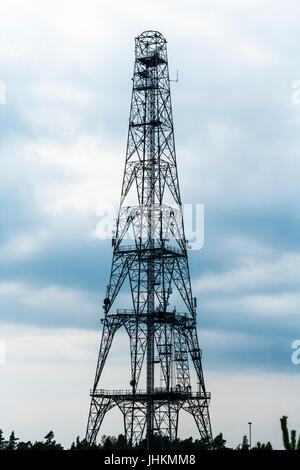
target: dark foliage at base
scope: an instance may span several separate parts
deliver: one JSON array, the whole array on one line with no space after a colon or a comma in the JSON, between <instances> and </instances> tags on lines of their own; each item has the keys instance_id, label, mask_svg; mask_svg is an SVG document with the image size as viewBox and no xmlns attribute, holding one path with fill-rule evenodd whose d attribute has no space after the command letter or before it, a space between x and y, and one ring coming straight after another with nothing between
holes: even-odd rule
<instances>
[{"instance_id":1,"label":"dark foliage at base","mask_svg":"<svg viewBox=\"0 0 300 470\"><path fill-rule=\"evenodd\" d=\"M204 439L200 440L191 437L186 439L176 439L171 441L165 437L154 436L151 445L152 450L168 452L169 451L181 453L197 452L205 450L234 450L226 447L226 441L223 437L222 432L214 438L212 443ZM106 452L115 451L125 451L127 450L146 451L146 441L144 440L139 443L139 445L133 446L121 433L118 437L103 435L100 444L89 445L85 439L81 440L79 435L72 444L70 450L74 451L91 450L101 450ZM20 441L20 439L16 437L14 432L11 433L9 439L5 440L2 430L0 430L0 450L39 450L51 450L53 451L64 450L63 446L55 441L53 431L51 431L45 436L43 441L27 442ZM256 446L251 449L251 451L268 450L273 450L269 441L267 444L261 444L259 441ZM247 436L244 436L243 441L235 450L249 450Z\"/></svg>"},{"instance_id":2,"label":"dark foliage at base","mask_svg":"<svg viewBox=\"0 0 300 470\"><path fill-rule=\"evenodd\" d=\"M250 448L247 436L244 436L241 443L234 449L225 446L226 441L223 437L222 432L213 439L212 443L205 439L195 440L191 437L187 439L176 439L171 441L166 437L153 436L151 446L151 450L158 451L174 451L180 453L197 452L205 450L230 450L247 451L251 450L252 452L273 450L271 443L269 441L265 444L260 442ZM126 438L121 434L117 437L103 435L100 444L89 445L85 439L81 440L79 435L72 444L70 450L74 451L91 450L101 450L106 452L113 451L125 451L127 450L146 451L146 440L141 441L138 445L134 446ZM30 441L24 442L15 436L14 430L12 431L8 440L6 441L0 428L0 450L22 450L51 450L53 451L64 450L63 446L55 441L53 431L51 431L45 436L43 441L36 441L33 443ZM287 422L287 416L283 416L280 420L284 448L289 451L294 450L300 450L300 436L296 439L296 430L288 431Z\"/></svg>"},{"instance_id":3,"label":"dark foliage at base","mask_svg":"<svg viewBox=\"0 0 300 470\"><path fill-rule=\"evenodd\" d=\"M176 439L171 441L166 437L153 436L151 446L151 450L168 452L169 451L181 453L198 452L205 450L225 450L250 451L252 452L273 450L271 443L269 441L265 444L260 442L250 448L247 436L244 436L241 443L234 449L225 446L226 441L223 437L222 432L215 437L211 443L205 439L195 440L191 437L187 439ZM134 446L126 438L121 434L117 437L103 435L100 444L89 445L85 439L81 440L79 435L72 444L70 450L74 451L91 450L101 450L106 452L115 451L125 451L129 450L146 451L146 440L141 441L138 445ZM24 442L15 436L14 430L12 431L8 440L4 438L2 430L0 428L0 450L7 450L11 451L18 450L50 450L55 451L64 450L63 446L55 441L53 431L51 431L45 436L43 441L36 441L33 443L30 441ZM284 448L289 451L296 450L300 451L300 434L297 441L295 430L288 431L287 422L287 416L283 416L280 420Z\"/></svg>"}]
</instances>

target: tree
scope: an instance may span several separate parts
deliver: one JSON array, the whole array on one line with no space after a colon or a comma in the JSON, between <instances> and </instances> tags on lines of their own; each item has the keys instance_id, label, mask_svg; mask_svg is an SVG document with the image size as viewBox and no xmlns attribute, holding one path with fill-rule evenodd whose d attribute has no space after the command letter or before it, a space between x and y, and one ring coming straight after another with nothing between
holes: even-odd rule
<instances>
[{"instance_id":1,"label":"tree","mask_svg":"<svg viewBox=\"0 0 300 470\"><path fill-rule=\"evenodd\" d=\"M48 446L52 446L53 444L54 439L54 435L53 431L51 431L44 437L45 441L45 445Z\"/></svg>"},{"instance_id":2,"label":"tree","mask_svg":"<svg viewBox=\"0 0 300 470\"><path fill-rule=\"evenodd\" d=\"M101 445L102 443L101 449L109 451L115 449L116 442L117 440L115 436L109 436L103 435L101 439Z\"/></svg>"},{"instance_id":3,"label":"tree","mask_svg":"<svg viewBox=\"0 0 300 470\"><path fill-rule=\"evenodd\" d=\"M54 435L53 431L51 431L44 437L45 441L45 442L36 441L32 446L32 450L63 450L63 447L58 443L54 440Z\"/></svg>"},{"instance_id":4,"label":"tree","mask_svg":"<svg viewBox=\"0 0 300 470\"><path fill-rule=\"evenodd\" d=\"M70 450L82 450L95 449L99 447L97 446L88 444L87 440L86 439L80 440L80 438L78 435L75 443L73 442Z\"/></svg>"},{"instance_id":5,"label":"tree","mask_svg":"<svg viewBox=\"0 0 300 470\"><path fill-rule=\"evenodd\" d=\"M9 450L15 450L17 447L17 442L19 439L20 438L16 438L15 435L14 431L12 431L11 436L10 434L9 440L6 446L6 449Z\"/></svg>"},{"instance_id":6,"label":"tree","mask_svg":"<svg viewBox=\"0 0 300 470\"><path fill-rule=\"evenodd\" d=\"M116 450L128 450L130 447L124 435L123 434L119 434L116 443Z\"/></svg>"},{"instance_id":7,"label":"tree","mask_svg":"<svg viewBox=\"0 0 300 470\"><path fill-rule=\"evenodd\" d=\"M297 444L296 443L296 430L292 430L290 431L290 435L291 437L289 439L289 433L287 425L287 416L283 416L280 419L282 434L283 444L285 449L288 450L300 450L300 436L299 436Z\"/></svg>"},{"instance_id":8,"label":"tree","mask_svg":"<svg viewBox=\"0 0 300 470\"><path fill-rule=\"evenodd\" d=\"M27 450L31 450L33 446L32 442L30 441L24 442L20 441L17 445L17 450L22 450L20 451Z\"/></svg>"},{"instance_id":9,"label":"tree","mask_svg":"<svg viewBox=\"0 0 300 470\"><path fill-rule=\"evenodd\" d=\"M0 450L2 450L6 448L6 442L4 437L3 436L3 432L1 428L0 431Z\"/></svg>"},{"instance_id":10,"label":"tree","mask_svg":"<svg viewBox=\"0 0 300 470\"><path fill-rule=\"evenodd\" d=\"M262 451L269 450L273 450L271 443L269 441L265 444L260 442L257 442L256 446L252 447L251 451L252 450L255 451L264 450Z\"/></svg>"},{"instance_id":11,"label":"tree","mask_svg":"<svg viewBox=\"0 0 300 470\"><path fill-rule=\"evenodd\" d=\"M223 435L224 434L220 433L213 439L212 448L214 450L222 450L226 449L225 442L226 444L226 440L223 439Z\"/></svg>"},{"instance_id":12,"label":"tree","mask_svg":"<svg viewBox=\"0 0 300 470\"><path fill-rule=\"evenodd\" d=\"M244 450L249 450L249 448L248 439L246 435L244 435L243 438L242 444L239 444L237 448L237 450L241 450L246 451Z\"/></svg>"}]
</instances>

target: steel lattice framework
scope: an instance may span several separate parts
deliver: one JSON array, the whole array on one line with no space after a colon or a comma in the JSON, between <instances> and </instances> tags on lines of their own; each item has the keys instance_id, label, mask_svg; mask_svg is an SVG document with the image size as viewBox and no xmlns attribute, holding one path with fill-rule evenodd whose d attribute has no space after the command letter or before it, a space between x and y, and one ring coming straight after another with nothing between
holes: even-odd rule
<instances>
[{"instance_id":1,"label":"steel lattice framework","mask_svg":"<svg viewBox=\"0 0 300 470\"><path fill-rule=\"evenodd\" d=\"M201 437L210 442L212 436L208 408L210 396L205 387L196 327L196 300L192 296L187 251L187 243L184 232L181 201L177 171L166 42L165 38L157 31L145 31L135 41L135 60L126 159L119 211L113 242L113 257L110 279L104 304L103 330L94 384L91 393L91 402L86 437L89 443L95 443L104 415L115 405L123 412L125 435L134 445L147 438L147 449L151 448L151 438L155 434L173 439L177 437L179 410L185 410L193 416ZM131 365L130 390L104 390L99 388L100 379L115 333L123 326L129 336ZM119 309L112 314L112 306L125 280L129 280L132 299L132 309ZM178 291L186 307L186 313L179 313L169 308L170 298L174 291ZM195 370L198 387L193 392L190 374L189 360ZM146 369L146 382L144 390L139 388L140 374L145 363ZM155 371L159 368L163 387L155 387Z\"/></svg>"}]
</instances>

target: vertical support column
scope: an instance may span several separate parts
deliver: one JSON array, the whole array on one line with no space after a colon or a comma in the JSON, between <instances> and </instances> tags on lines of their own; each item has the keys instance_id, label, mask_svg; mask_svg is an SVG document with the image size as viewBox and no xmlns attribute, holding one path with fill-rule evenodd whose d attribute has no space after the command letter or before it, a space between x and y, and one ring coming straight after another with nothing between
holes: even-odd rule
<instances>
[{"instance_id":1,"label":"vertical support column","mask_svg":"<svg viewBox=\"0 0 300 470\"><path fill-rule=\"evenodd\" d=\"M174 328L174 358L176 365L176 388L179 390L186 390L191 389L191 385L189 368L188 355L188 348L186 340L181 328L176 327L178 328Z\"/></svg>"},{"instance_id":2,"label":"vertical support column","mask_svg":"<svg viewBox=\"0 0 300 470\"><path fill-rule=\"evenodd\" d=\"M154 420L154 413L152 397L154 389L154 332L153 317L155 305L154 270L154 263L153 250L155 246L154 234L155 230L154 226L155 208L155 130L154 126L155 114L155 90L149 90L149 119L150 123L149 136L149 146L150 152L149 156L148 187L147 201L148 207L148 241L150 250L150 254L148 260L148 290L147 317L147 393L148 397L147 410L147 450L151 449L151 439L153 434ZM150 82L154 83L154 70L152 70L150 76Z\"/></svg>"},{"instance_id":3,"label":"vertical support column","mask_svg":"<svg viewBox=\"0 0 300 470\"><path fill-rule=\"evenodd\" d=\"M147 343L147 333L146 326L136 317L134 321L129 321L124 324L130 338L131 373L131 379L130 384L132 388L132 395L135 396L144 359ZM139 408L136 405L135 399L128 403L127 408L123 410L125 422L125 434L127 439L130 439L131 443L136 444L137 442L137 435L141 437L140 427L141 419L136 417L140 414ZM145 412L143 412L143 417L145 422ZM138 435L136 430L138 424ZM143 428L144 430L144 423Z\"/></svg>"}]
</instances>

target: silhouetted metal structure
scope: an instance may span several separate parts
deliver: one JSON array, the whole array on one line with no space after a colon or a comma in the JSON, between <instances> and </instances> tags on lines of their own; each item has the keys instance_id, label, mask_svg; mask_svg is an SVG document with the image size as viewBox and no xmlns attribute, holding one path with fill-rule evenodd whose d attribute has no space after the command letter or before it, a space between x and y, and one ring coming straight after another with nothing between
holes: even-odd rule
<instances>
[{"instance_id":1,"label":"silhouetted metal structure","mask_svg":"<svg viewBox=\"0 0 300 470\"><path fill-rule=\"evenodd\" d=\"M201 362L201 352L198 342L196 326L196 300L192 295L187 252L187 242L185 238L176 161L166 41L160 33L153 31L145 31L135 41L135 60L126 159L119 211L115 233L113 237L113 257L110 279L104 304L103 330L94 384L91 394L91 402L86 437L89 443L94 443L105 414L116 405L123 413L126 438L135 444L147 438L147 449L151 448L151 438L155 434L173 439L177 437L179 410L185 410L194 417L201 438L211 441L211 429L208 408L210 395L205 388ZM131 363L130 388L126 390L104 390L99 388L100 379L115 333L123 326L129 337ZM112 314L112 306L126 278L129 282L132 300L132 309L118 309ZM186 308L186 313L179 313L169 307L170 295L176 295L180 294ZM197 388L193 391L188 358L196 370ZM146 363L145 388L141 389L139 384L144 363ZM156 387L157 371L160 371L160 387Z\"/></svg>"}]
</instances>

